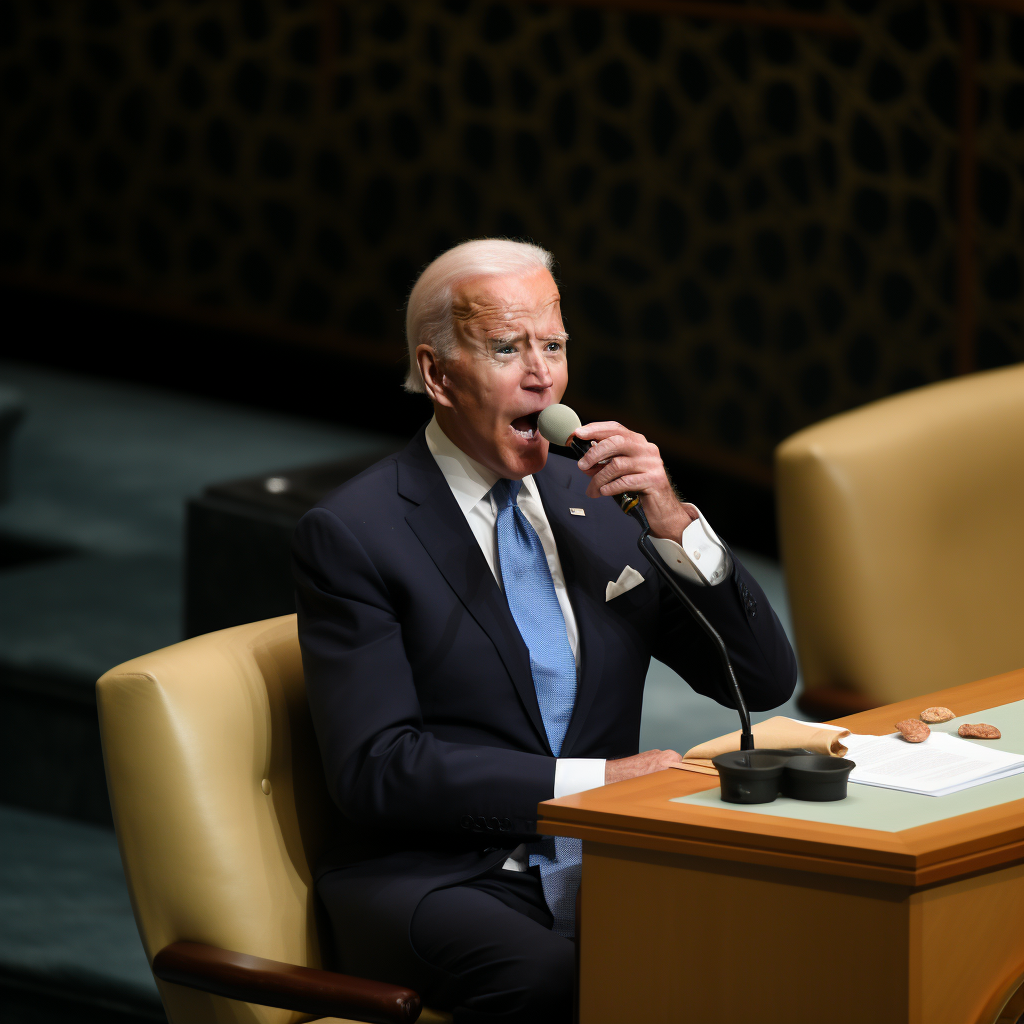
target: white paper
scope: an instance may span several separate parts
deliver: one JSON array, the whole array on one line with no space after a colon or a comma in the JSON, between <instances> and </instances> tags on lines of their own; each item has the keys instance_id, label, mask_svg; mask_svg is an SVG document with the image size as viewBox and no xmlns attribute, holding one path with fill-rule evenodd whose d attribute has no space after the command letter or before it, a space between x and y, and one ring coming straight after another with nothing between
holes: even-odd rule
<instances>
[{"instance_id":1,"label":"white paper","mask_svg":"<svg viewBox=\"0 0 1024 1024\"><path fill-rule=\"evenodd\" d=\"M931 796L942 796L1004 777L1024 772L1024 756L978 745L961 738L933 731L924 742L909 744L899 733L883 736L851 735L843 740L850 750L847 757L857 763L850 776L851 782Z\"/></svg>"}]
</instances>

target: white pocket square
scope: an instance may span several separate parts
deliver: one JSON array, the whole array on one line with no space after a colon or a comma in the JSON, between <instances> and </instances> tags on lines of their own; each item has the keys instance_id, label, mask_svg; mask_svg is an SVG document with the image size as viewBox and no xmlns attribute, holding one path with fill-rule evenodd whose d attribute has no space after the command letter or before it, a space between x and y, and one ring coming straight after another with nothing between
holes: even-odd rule
<instances>
[{"instance_id":1,"label":"white pocket square","mask_svg":"<svg viewBox=\"0 0 1024 1024\"><path fill-rule=\"evenodd\" d=\"M609 581L606 587L606 603L644 582L644 578L638 571L627 565L622 571L617 581L613 582Z\"/></svg>"}]
</instances>

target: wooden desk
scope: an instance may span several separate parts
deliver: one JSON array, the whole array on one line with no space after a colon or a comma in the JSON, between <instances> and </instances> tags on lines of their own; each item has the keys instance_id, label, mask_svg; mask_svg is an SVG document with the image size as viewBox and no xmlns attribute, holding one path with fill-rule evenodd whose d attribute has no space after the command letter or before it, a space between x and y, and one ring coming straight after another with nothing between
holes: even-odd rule
<instances>
[{"instance_id":1,"label":"wooden desk","mask_svg":"<svg viewBox=\"0 0 1024 1024\"><path fill-rule=\"evenodd\" d=\"M1018 1018L1024 1004L1024 907L1024 799L895 833L845 827L672 802L670 798L717 786L717 779L677 770L666 771L541 804L541 832L583 838L582 926L580 940L580 1024L821 1024L832 1019L851 1024L990 1024ZM931 705L949 706L958 717L1024 698L1023 669L835 721L854 732L880 734L892 732L893 723Z\"/></svg>"}]
</instances>

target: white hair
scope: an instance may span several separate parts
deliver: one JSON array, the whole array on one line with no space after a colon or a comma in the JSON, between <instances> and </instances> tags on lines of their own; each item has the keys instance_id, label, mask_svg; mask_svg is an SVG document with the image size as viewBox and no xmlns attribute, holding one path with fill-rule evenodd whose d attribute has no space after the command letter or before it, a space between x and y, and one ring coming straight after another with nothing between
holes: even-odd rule
<instances>
[{"instance_id":1,"label":"white hair","mask_svg":"<svg viewBox=\"0 0 1024 1024\"><path fill-rule=\"evenodd\" d=\"M454 353L455 342L452 306L455 285L461 281L477 276L524 276L542 269L552 271L554 259L551 253L531 243L498 238L482 238L461 243L439 256L425 268L412 288L407 305L406 330L409 359L409 369L404 386L410 393L425 393L425 387L415 354L418 344L428 344L440 360L450 357Z\"/></svg>"}]
</instances>

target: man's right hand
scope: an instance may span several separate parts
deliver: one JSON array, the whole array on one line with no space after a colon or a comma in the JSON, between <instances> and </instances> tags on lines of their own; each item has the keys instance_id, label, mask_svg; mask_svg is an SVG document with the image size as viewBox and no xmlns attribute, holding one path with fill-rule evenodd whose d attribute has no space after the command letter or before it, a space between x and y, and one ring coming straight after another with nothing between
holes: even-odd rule
<instances>
[{"instance_id":1,"label":"man's right hand","mask_svg":"<svg viewBox=\"0 0 1024 1024\"><path fill-rule=\"evenodd\" d=\"M629 757L616 760L607 760L605 768L605 785L616 782L645 775L665 769L682 760L681 754L673 750L662 750L654 749Z\"/></svg>"}]
</instances>

